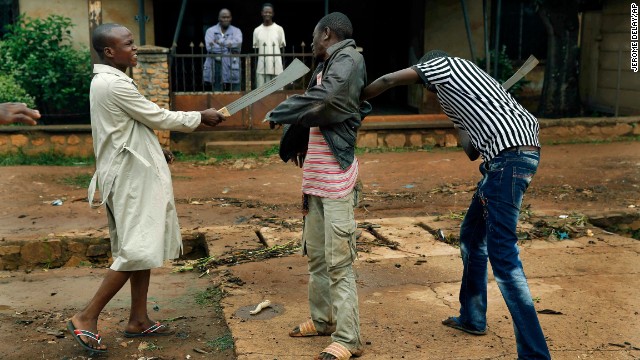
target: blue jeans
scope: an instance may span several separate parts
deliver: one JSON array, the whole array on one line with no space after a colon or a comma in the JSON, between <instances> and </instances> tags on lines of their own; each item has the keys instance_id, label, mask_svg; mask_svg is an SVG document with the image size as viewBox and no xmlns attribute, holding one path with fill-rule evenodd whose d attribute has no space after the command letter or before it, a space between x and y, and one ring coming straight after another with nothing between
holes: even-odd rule
<instances>
[{"instance_id":1,"label":"blue jeans","mask_svg":"<svg viewBox=\"0 0 640 360\"><path fill-rule=\"evenodd\" d=\"M487 290L488 269L487 260L491 261L494 276L511 315L514 327L519 359L550 359L550 354L537 315L519 255L516 228L523 196L536 172L540 157L538 151L522 151L501 152L488 163L483 162L479 167L483 176L474 195L461 227L460 237L461 243L461 252L464 268L459 297L460 305L460 317L456 318L459 323L471 329L482 331L486 330Z\"/></svg>"}]
</instances>

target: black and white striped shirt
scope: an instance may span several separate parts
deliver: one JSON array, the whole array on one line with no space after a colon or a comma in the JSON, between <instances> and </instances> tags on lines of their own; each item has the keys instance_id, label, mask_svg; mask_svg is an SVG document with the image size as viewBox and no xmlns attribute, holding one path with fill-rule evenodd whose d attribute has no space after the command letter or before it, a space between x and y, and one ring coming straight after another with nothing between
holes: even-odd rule
<instances>
[{"instance_id":1,"label":"black and white striped shirt","mask_svg":"<svg viewBox=\"0 0 640 360\"><path fill-rule=\"evenodd\" d=\"M483 157L485 161L489 161L504 149L516 146L539 146L539 125L537 119L523 107L496 81L470 61L454 57L441 57L413 66L413 68L425 82L436 86L438 100L445 114L454 122L455 126L467 131L473 144Z\"/></svg>"}]
</instances>

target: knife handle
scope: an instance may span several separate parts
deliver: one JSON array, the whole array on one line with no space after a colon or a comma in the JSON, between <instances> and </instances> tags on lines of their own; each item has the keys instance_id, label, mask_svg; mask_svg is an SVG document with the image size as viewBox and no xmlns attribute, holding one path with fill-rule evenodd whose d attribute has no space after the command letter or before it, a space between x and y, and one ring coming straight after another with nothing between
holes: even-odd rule
<instances>
[{"instance_id":1,"label":"knife handle","mask_svg":"<svg viewBox=\"0 0 640 360\"><path fill-rule=\"evenodd\" d=\"M231 115L227 109L228 108L224 107L220 109L217 111L221 113L226 117L229 117Z\"/></svg>"}]
</instances>

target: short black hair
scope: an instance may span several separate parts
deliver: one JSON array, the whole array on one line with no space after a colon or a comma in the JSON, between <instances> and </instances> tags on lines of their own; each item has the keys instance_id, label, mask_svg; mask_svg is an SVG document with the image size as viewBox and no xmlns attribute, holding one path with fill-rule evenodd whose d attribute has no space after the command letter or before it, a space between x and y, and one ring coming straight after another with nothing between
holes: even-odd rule
<instances>
[{"instance_id":1,"label":"short black hair","mask_svg":"<svg viewBox=\"0 0 640 360\"><path fill-rule=\"evenodd\" d=\"M125 27L121 25L116 23L107 23L98 26L93 32L92 39L92 45L98 56L102 59L104 55L104 48L109 47L109 40L111 31L116 28Z\"/></svg>"},{"instance_id":2,"label":"short black hair","mask_svg":"<svg viewBox=\"0 0 640 360\"><path fill-rule=\"evenodd\" d=\"M267 2L268 3L264 3L261 8L261 10L264 10L265 7L271 7L273 11L274 9L274 8L272 4Z\"/></svg>"},{"instance_id":3,"label":"short black hair","mask_svg":"<svg viewBox=\"0 0 640 360\"><path fill-rule=\"evenodd\" d=\"M419 63L423 63L436 58L447 57L449 57L449 54L442 50L432 50L428 52L419 60L418 64Z\"/></svg>"},{"instance_id":4,"label":"short black hair","mask_svg":"<svg viewBox=\"0 0 640 360\"><path fill-rule=\"evenodd\" d=\"M348 17L344 14L339 12L334 12L325 16L318 22L317 27L320 29L327 27L333 32L335 33L339 40L343 40L352 37L353 31L353 27L351 22Z\"/></svg>"}]
</instances>

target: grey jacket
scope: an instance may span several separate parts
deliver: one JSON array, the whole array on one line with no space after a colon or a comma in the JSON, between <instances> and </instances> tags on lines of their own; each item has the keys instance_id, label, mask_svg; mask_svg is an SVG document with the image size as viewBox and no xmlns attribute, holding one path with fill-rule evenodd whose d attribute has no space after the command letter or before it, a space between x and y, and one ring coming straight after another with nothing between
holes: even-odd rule
<instances>
[{"instance_id":1,"label":"grey jacket","mask_svg":"<svg viewBox=\"0 0 640 360\"><path fill-rule=\"evenodd\" d=\"M281 103L267 115L267 120L279 124L286 124L283 133L280 146L280 157L286 162L300 152L306 153L310 127L319 127L325 140L342 169L346 169L353 163L355 156L355 148L357 131L361 124L362 120L371 110L370 104L366 103L361 106L359 99L361 91L367 82L365 63L361 54L355 50L355 40L347 39L333 45L326 50L330 57L324 62L319 64L315 70L308 88L304 94L292 96ZM321 84L317 84L317 75L322 72Z\"/></svg>"}]
</instances>

